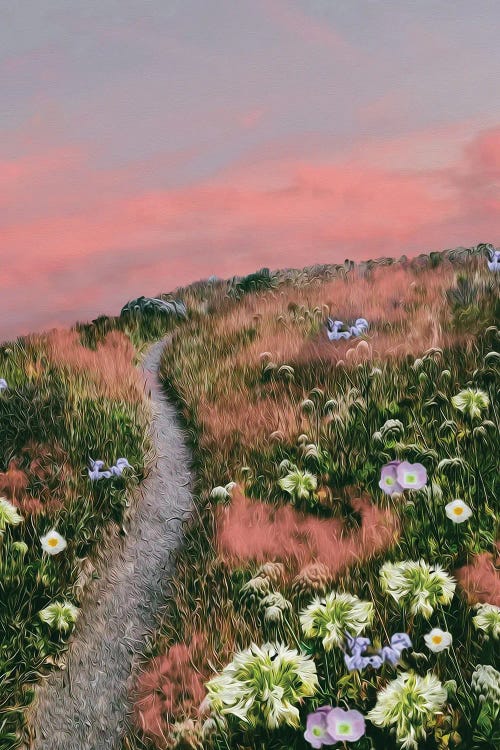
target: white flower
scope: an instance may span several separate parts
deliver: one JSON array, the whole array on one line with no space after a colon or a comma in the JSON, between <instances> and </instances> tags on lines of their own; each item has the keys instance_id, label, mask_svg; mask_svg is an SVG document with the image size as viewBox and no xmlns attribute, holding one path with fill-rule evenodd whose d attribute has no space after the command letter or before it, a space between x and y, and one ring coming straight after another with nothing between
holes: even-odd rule
<instances>
[{"instance_id":1,"label":"white flower","mask_svg":"<svg viewBox=\"0 0 500 750\"><path fill-rule=\"evenodd\" d=\"M452 635L448 632L434 627L428 634L424 635L424 639L427 646L432 652L437 653L449 648L452 643Z\"/></svg>"},{"instance_id":2,"label":"white flower","mask_svg":"<svg viewBox=\"0 0 500 750\"><path fill-rule=\"evenodd\" d=\"M0 391L6 390L8 389L8 385L6 380L4 378L0 378Z\"/></svg>"},{"instance_id":3,"label":"white flower","mask_svg":"<svg viewBox=\"0 0 500 750\"><path fill-rule=\"evenodd\" d=\"M303 632L309 638L321 638L325 650L330 650L335 646L341 646L345 639L346 632L352 635L359 635L372 621L374 613L374 608L371 602L361 600L356 596L345 593L330 592L323 598L317 598L303 610L300 616L300 620Z\"/></svg>"},{"instance_id":4,"label":"white flower","mask_svg":"<svg viewBox=\"0 0 500 750\"><path fill-rule=\"evenodd\" d=\"M395 727L397 740L402 744L402 748L417 749L420 740L425 740L427 724L440 712L447 698L447 691L436 676L430 673L422 677L412 672L403 672L378 693L376 706L367 714L367 718L376 725L382 727Z\"/></svg>"},{"instance_id":5,"label":"white flower","mask_svg":"<svg viewBox=\"0 0 500 750\"><path fill-rule=\"evenodd\" d=\"M54 528L45 535L40 538L41 544L44 551L51 555L55 555L59 553L65 549L67 545L66 541Z\"/></svg>"},{"instance_id":6,"label":"white flower","mask_svg":"<svg viewBox=\"0 0 500 750\"><path fill-rule=\"evenodd\" d=\"M300 726L300 717L297 705L301 703L303 698L313 696L317 690L318 682L314 661L308 656L295 650L288 649L287 645L266 643L262 647L252 644L249 649L236 653L230 663L216 676L206 684L209 705L215 714L235 716L244 725L252 727L263 724L272 730L284 724L296 727Z\"/></svg>"},{"instance_id":7,"label":"white flower","mask_svg":"<svg viewBox=\"0 0 500 750\"><path fill-rule=\"evenodd\" d=\"M23 518L19 513L17 508L5 498L1 496L0 501L0 538L8 525L17 525L22 522Z\"/></svg>"},{"instance_id":8,"label":"white flower","mask_svg":"<svg viewBox=\"0 0 500 750\"><path fill-rule=\"evenodd\" d=\"M456 499L444 506L447 517L455 523L462 523L470 518L472 514L471 508L461 499Z\"/></svg>"},{"instance_id":9,"label":"white flower","mask_svg":"<svg viewBox=\"0 0 500 750\"><path fill-rule=\"evenodd\" d=\"M66 631L70 629L76 621L79 613L78 608L68 601L54 602L39 612L40 619L48 625L61 631Z\"/></svg>"},{"instance_id":10,"label":"white flower","mask_svg":"<svg viewBox=\"0 0 500 750\"><path fill-rule=\"evenodd\" d=\"M495 640L500 639L500 607L487 603L481 603L476 605L477 615L473 617L473 622L476 628L485 632L488 636L491 635Z\"/></svg>"},{"instance_id":11,"label":"white flower","mask_svg":"<svg viewBox=\"0 0 500 750\"><path fill-rule=\"evenodd\" d=\"M419 561L404 561L397 563L386 562L380 569L380 581L383 591L391 595L397 602L410 607L411 613L416 614L421 613L424 617L429 618L437 604L449 604L454 596L456 581L437 564L431 566L423 560Z\"/></svg>"}]
</instances>

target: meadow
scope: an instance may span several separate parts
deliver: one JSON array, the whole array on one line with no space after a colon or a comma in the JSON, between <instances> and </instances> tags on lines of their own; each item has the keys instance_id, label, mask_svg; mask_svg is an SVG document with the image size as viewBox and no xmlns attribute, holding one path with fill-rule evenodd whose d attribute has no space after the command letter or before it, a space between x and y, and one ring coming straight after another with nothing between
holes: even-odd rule
<instances>
[{"instance_id":1,"label":"meadow","mask_svg":"<svg viewBox=\"0 0 500 750\"><path fill-rule=\"evenodd\" d=\"M120 535L128 513L133 505L134 493L151 460L148 427L150 418L149 401L136 364L142 347L150 340L162 336L172 323L161 316L154 316L146 322L142 319L106 318L68 330L54 330L44 334L31 335L3 345L0 349L0 551L0 749L7 750L20 746L25 730L25 711L32 701L35 683L55 666L64 667L64 654L69 634L79 614L79 603L87 583L93 576L106 548ZM101 461L108 468L124 457L129 465L103 481L90 480L91 461Z\"/></svg>"},{"instance_id":2,"label":"meadow","mask_svg":"<svg viewBox=\"0 0 500 750\"><path fill-rule=\"evenodd\" d=\"M137 366L145 345L173 331L161 361L161 378L182 419L192 450L196 480L194 506L158 633L145 648L142 667L132 695L133 716L122 750L296 750L334 746L356 750L410 748L488 750L500 744L500 581L498 570L500 275L488 269L484 247L405 258L321 266L201 282L175 292L189 312L180 318L142 309L19 340L0 346L0 434L0 634L0 750L18 748L26 731L25 716L37 683L51 668L61 666L83 593L107 547L121 533L150 460L148 399ZM88 475L91 460L102 460L109 470L122 457L131 465L98 482ZM351 337L328 340L326 319L356 327Z\"/></svg>"},{"instance_id":3,"label":"meadow","mask_svg":"<svg viewBox=\"0 0 500 750\"><path fill-rule=\"evenodd\" d=\"M295 750L336 745L361 750L407 748L495 748L500 743L498 649L500 633L500 582L498 574L499 332L499 277L488 269L482 249L394 261L256 274L236 284L212 283L192 299L190 320L177 330L162 359L161 373L167 390L180 408L193 448L197 480L194 516L187 530L164 620L153 647L147 650L135 697L135 730L125 739L124 748L208 748L219 750ZM351 338L329 341L324 325L328 317L349 323L365 318L369 327Z\"/></svg>"}]
</instances>

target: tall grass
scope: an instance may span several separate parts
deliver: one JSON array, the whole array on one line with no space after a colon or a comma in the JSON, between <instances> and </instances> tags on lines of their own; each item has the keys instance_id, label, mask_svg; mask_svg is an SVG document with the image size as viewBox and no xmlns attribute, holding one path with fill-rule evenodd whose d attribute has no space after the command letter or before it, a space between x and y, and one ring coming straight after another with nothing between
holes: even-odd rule
<instances>
[{"instance_id":1,"label":"tall grass","mask_svg":"<svg viewBox=\"0 0 500 750\"><path fill-rule=\"evenodd\" d=\"M409 631L415 648L405 664L423 675L429 668L444 682L457 683L443 717L431 727L426 748L456 747L476 748L471 672L477 663L492 663L492 648L472 626L471 585L459 586L451 605L437 608L430 621L408 615L382 593L377 573L384 561L425 559L441 565L461 581L497 555L496 501L499 491L498 467L499 309L483 257L463 251L416 262L359 268L348 266L282 274L275 289L248 291L238 299L216 299L208 317L195 317L176 333L162 360L162 375L167 388L180 407L193 444L197 477L196 514L189 525L162 627L147 656L154 657L204 634L206 644L200 670L214 674L228 663L236 650L276 639L314 651L320 682L319 696L307 707L348 704L366 713L374 705L376 692L394 673L347 674L342 659L304 642L297 613L318 592L337 588L373 602L376 614L370 636L374 642L386 642L391 633ZM159 741L143 726L125 740L124 747L189 747L282 750L308 747L301 733L294 730L241 729L235 724L200 740L201 716L181 737L177 724L193 716L192 707L170 718L170 731ZM293 604L283 631L263 622L257 594L243 605L244 586L258 573L261 563L281 560L285 565L285 577L269 584ZM382 465L395 458L424 464L428 475L427 490L391 497L383 494L378 485ZM488 394L491 405L482 420L474 424L454 408L451 398L465 387L478 387ZM342 342L328 342L322 323L327 315L347 322L363 316L371 322L367 337ZM290 464L317 477L317 490L308 499L292 498L280 488L279 479ZM437 624L453 634L453 650L439 659L425 649L423 635ZM445 516L444 505L459 496L474 510L469 523L457 527ZM463 323L469 300L452 293L464 275L477 288L473 327ZM368 737L352 747L396 748L394 736L369 724ZM236 481L232 491L211 493L214 487ZM498 577L491 564L491 588ZM308 709L301 707L302 727Z\"/></svg>"}]
</instances>

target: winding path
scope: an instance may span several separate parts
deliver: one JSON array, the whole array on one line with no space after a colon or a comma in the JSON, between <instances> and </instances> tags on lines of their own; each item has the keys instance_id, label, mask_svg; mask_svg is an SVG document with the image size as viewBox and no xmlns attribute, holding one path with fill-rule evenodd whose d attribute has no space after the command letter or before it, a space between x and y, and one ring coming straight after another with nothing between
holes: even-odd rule
<instances>
[{"instance_id":1,"label":"winding path","mask_svg":"<svg viewBox=\"0 0 500 750\"><path fill-rule=\"evenodd\" d=\"M67 655L65 670L52 673L38 689L30 721L34 738L29 746L34 750L114 750L120 747L129 708L127 699L135 664L145 639L154 629L158 612L165 601L168 580L172 573L171 553L178 547L182 532L182 520L191 508L191 492L190 456L173 407L164 396L158 377L158 369L161 353L168 339L163 339L149 348L144 358L142 366L151 395L153 417L151 431L157 455L156 461L144 481L124 539L114 544L101 573L102 577L89 585L82 603L81 615L75 628Z\"/></svg>"}]
</instances>

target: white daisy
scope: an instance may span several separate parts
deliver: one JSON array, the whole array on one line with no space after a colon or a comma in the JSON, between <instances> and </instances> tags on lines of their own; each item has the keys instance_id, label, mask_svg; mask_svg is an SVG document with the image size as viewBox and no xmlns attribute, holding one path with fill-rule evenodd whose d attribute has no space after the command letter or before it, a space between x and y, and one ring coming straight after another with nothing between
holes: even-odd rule
<instances>
[{"instance_id":1,"label":"white daisy","mask_svg":"<svg viewBox=\"0 0 500 750\"><path fill-rule=\"evenodd\" d=\"M66 548L67 544L66 540L54 529L52 529L45 535L40 538L41 545L44 551L51 555L56 555L62 551Z\"/></svg>"},{"instance_id":2,"label":"white daisy","mask_svg":"<svg viewBox=\"0 0 500 750\"><path fill-rule=\"evenodd\" d=\"M449 648L452 643L452 636L449 632L441 630L440 628L433 628L428 634L424 635L424 639L427 646L432 652L437 653Z\"/></svg>"},{"instance_id":3,"label":"white daisy","mask_svg":"<svg viewBox=\"0 0 500 750\"><path fill-rule=\"evenodd\" d=\"M470 518L472 514L471 508L461 499L456 499L444 506L447 517L455 523L462 523Z\"/></svg>"}]
</instances>

